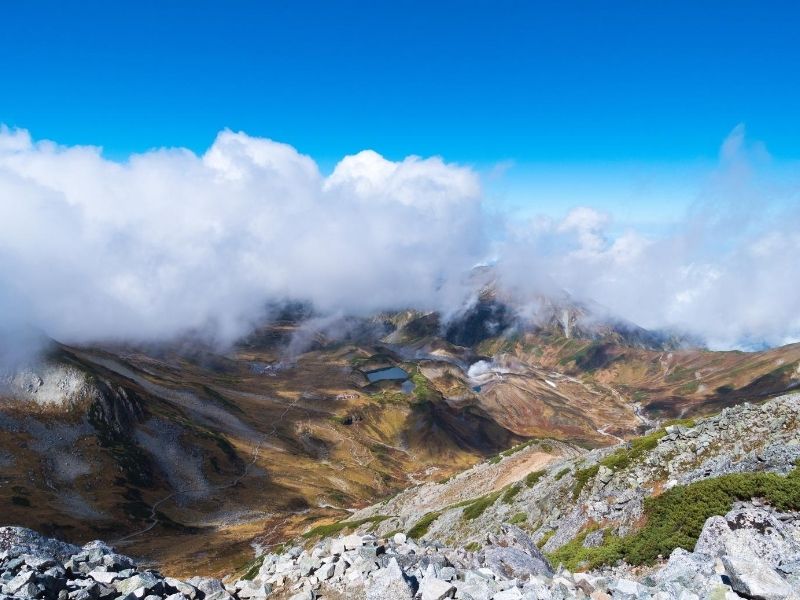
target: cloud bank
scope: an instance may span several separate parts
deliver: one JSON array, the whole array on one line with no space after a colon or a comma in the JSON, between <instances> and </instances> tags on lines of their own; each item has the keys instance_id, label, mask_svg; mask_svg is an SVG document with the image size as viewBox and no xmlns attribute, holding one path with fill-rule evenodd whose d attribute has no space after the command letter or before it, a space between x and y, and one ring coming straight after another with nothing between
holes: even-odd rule
<instances>
[{"instance_id":1,"label":"cloud bank","mask_svg":"<svg viewBox=\"0 0 800 600\"><path fill-rule=\"evenodd\" d=\"M483 221L480 184L474 172L433 158L391 162L369 150L343 159L328 178L321 175L316 162L287 145L224 130L202 157L182 149L159 150L133 156L124 165L104 159L97 147L60 147L50 142L33 142L26 131L0 131L0 284L4 313L44 328L51 335L66 340L165 338L192 329L210 329L223 341L244 334L269 300L304 299L321 309L361 313L397 306L419 306L437 310L456 301L460 279L452 274L465 273L483 254Z\"/></svg>"},{"instance_id":2,"label":"cloud bank","mask_svg":"<svg viewBox=\"0 0 800 600\"><path fill-rule=\"evenodd\" d=\"M98 148L34 141L26 131L1 128L0 145L0 325L33 324L58 339L69 342L116 339L159 340L193 330L211 331L218 340L229 341L248 332L270 300L302 299L326 313L363 314L379 310L408 307L449 312L466 298L469 269L493 256L501 284L524 293L549 293L564 289L580 299L595 300L616 314L650 328L679 327L703 337L718 348L751 342L784 343L800 335L800 213L797 190L765 187L752 168L764 150L747 146L739 128L724 142L718 166L688 217L671 234L654 237L632 230L615 233L613 217L588 207L577 207L561 220L541 218L523 222L490 214L477 172L436 158L410 157L396 163L368 150L342 159L329 176L323 176L314 160L285 144L224 130L202 156L184 149L161 149L133 156L123 163L107 160Z\"/></svg>"},{"instance_id":3,"label":"cloud bank","mask_svg":"<svg viewBox=\"0 0 800 600\"><path fill-rule=\"evenodd\" d=\"M795 182L777 181L760 173L757 167L769 159L761 144L747 145L741 125L722 144L719 163L683 220L673 225L671 233L654 238L632 229L614 234L613 217L588 207L576 207L561 221L543 218L512 225L510 237L499 250L498 267L507 286L524 293L565 289L577 298L596 301L615 314L647 328L675 329L698 335L712 348L751 348L800 341L800 186Z\"/></svg>"}]
</instances>

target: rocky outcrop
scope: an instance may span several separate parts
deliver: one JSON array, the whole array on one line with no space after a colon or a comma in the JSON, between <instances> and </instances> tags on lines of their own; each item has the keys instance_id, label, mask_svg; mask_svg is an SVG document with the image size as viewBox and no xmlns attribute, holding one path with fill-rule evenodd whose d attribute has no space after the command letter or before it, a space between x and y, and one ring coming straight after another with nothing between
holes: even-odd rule
<instances>
[{"instance_id":1,"label":"rocky outcrop","mask_svg":"<svg viewBox=\"0 0 800 600\"><path fill-rule=\"evenodd\" d=\"M33 402L45 408L67 409L91 399L95 393L89 377L85 373L74 366L66 363L49 363L45 362L34 367L26 367L12 372L0 373L0 395L7 395L15 400Z\"/></svg>"},{"instance_id":2,"label":"rocky outcrop","mask_svg":"<svg viewBox=\"0 0 800 600\"><path fill-rule=\"evenodd\" d=\"M134 425L143 420L144 416L143 402L136 391L102 380L98 380L94 386L93 401L89 409L89 417L92 424L98 433L111 439L117 437L128 437Z\"/></svg>"},{"instance_id":3,"label":"rocky outcrop","mask_svg":"<svg viewBox=\"0 0 800 600\"><path fill-rule=\"evenodd\" d=\"M800 457L800 394L790 394L773 399L760 405L745 403L704 419L698 419L694 425L679 424L651 431L648 444L629 443L570 456L565 449L560 449L562 456L547 465L532 485L521 472L518 481L507 484L506 489L514 488L513 493L499 496L476 518L465 518L464 512L468 497L459 497L457 491L465 478L480 479L480 473L496 470L508 472L525 454L537 451L537 444L513 454L501 455L498 464L483 463L442 484L427 484L409 489L389 501L355 512L354 520L386 514L392 517L381 522L375 532L380 535L398 529L408 531L427 514L437 514L424 535L424 539L441 541L452 546L482 544L487 536L498 532L501 523L511 520L530 530L536 544L544 542L543 551L551 552L569 542L593 523L602 523L607 533L626 535L642 520L645 499L665 489L731 473L750 472L771 472L784 475L791 471ZM595 533L587 542L596 544L599 534ZM443 498L441 503L432 503L431 498Z\"/></svg>"},{"instance_id":4,"label":"rocky outcrop","mask_svg":"<svg viewBox=\"0 0 800 600\"><path fill-rule=\"evenodd\" d=\"M665 600L669 599L698 600L702 598L782 600L800 600L800 513L780 513L756 503L742 503L724 516L709 518L693 552L679 548L659 567L636 571L623 565L614 568L582 573L571 573L563 569L555 570L522 530L506 523L493 544L481 551L471 552L462 548L447 548L434 543L419 544L401 534L384 540L368 535L350 535L342 538L323 540L311 549L294 548L280 555L266 555L252 585L270 587L279 598L283 594L293 598L337 597L381 600L391 598L490 600L583 599Z\"/></svg>"},{"instance_id":5,"label":"rocky outcrop","mask_svg":"<svg viewBox=\"0 0 800 600\"><path fill-rule=\"evenodd\" d=\"M118 554L110 547L98 540L80 547L44 537L30 530L17 527L0 527L0 599L83 600L155 600L163 597L172 600L234 600L236 590L226 588L220 581L202 578L190 583L162 576L156 571L140 569L131 558ZM260 598L267 594L262 592Z\"/></svg>"}]
</instances>

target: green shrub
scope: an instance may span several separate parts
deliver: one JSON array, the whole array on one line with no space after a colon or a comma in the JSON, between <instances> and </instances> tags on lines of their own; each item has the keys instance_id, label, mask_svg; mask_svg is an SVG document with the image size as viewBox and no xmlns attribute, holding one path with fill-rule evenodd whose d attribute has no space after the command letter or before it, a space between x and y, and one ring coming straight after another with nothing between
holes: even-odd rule
<instances>
[{"instance_id":1,"label":"green shrub","mask_svg":"<svg viewBox=\"0 0 800 600\"><path fill-rule=\"evenodd\" d=\"M557 473L553 478L557 481L561 479L570 472L570 468L566 467Z\"/></svg>"},{"instance_id":2,"label":"green shrub","mask_svg":"<svg viewBox=\"0 0 800 600\"><path fill-rule=\"evenodd\" d=\"M464 549L471 552L475 552L478 551L481 547L479 543L477 542L471 542L469 544L465 545Z\"/></svg>"},{"instance_id":3,"label":"green shrub","mask_svg":"<svg viewBox=\"0 0 800 600\"><path fill-rule=\"evenodd\" d=\"M549 540L555 534L555 530L548 530L537 543L538 548L542 548Z\"/></svg>"},{"instance_id":4,"label":"green shrub","mask_svg":"<svg viewBox=\"0 0 800 600\"><path fill-rule=\"evenodd\" d=\"M418 523L411 528L408 533L409 538L420 539L427 533L432 523L441 515L441 511L434 511L423 516Z\"/></svg>"},{"instance_id":5,"label":"green shrub","mask_svg":"<svg viewBox=\"0 0 800 600\"><path fill-rule=\"evenodd\" d=\"M635 462L648 452L652 450L657 446L658 442L666 433L663 429L651 433L631 440L624 446L600 461L600 464L609 468L615 471L627 468L630 465Z\"/></svg>"},{"instance_id":6,"label":"green shrub","mask_svg":"<svg viewBox=\"0 0 800 600\"><path fill-rule=\"evenodd\" d=\"M411 376L411 380L414 385L413 394L417 403L420 403L432 401L434 397L434 393L429 381L421 372L418 367L415 372Z\"/></svg>"},{"instance_id":7,"label":"green shrub","mask_svg":"<svg viewBox=\"0 0 800 600\"><path fill-rule=\"evenodd\" d=\"M542 470L534 471L530 473L525 477L524 482L527 487L533 487L540 479L546 475L546 471Z\"/></svg>"},{"instance_id":8,"label":"green shrub","mask_svg":"<svg viewBox=\"0 0 800 600\"><path fill-rule=\"evenodd\" d=\"M590 569L603 564L613 564L622 558L631 565L651 564L660 556L667 557L677 546L692 551L707 519L713 516L726 514L736 501L747 501L757 497L781 511L800 511L800 468L796 468L786 477L771 473L735 473L699 481L685 486L677 486L656 497L647 498L644 503L645 525L639 530L624 537L607 536L600 547L583 548L582 543L588 530L551 554L552 562L560 562L569 569L585 568Z\"/></svg>"},{"instance_id":9,"label":"green shrub","mask_svg":"<svg viewBox=\"0 0 800 600\"><path fill-rule=\"evenodd\" d=\"M257 576L265 558L266 557L262 556L257 558L249 564L248 569L245 573L241 578L243 580L253 580Z\"/></svg>"},{"instance_id":10,"label":"green shrub","mask_svg":"<svg viewBox=\"0 0 800 600\"><path fill-rule=\"evenodd\" d=\"M392 517L384 515L378 515L354 521L340 521L332 524L322 525L316 527L303 534L302 537L307 539L314 537L328 537L339 533L348 529L353 529L367 523L378 523Z\"/></svg>"},{"instance_id":11,"label":"green shrub","mask_svg":"<svg viewBox=\"0 0 800 600\"><path fill-rule=\"evenodd\" d=\"M515 484L506 488L506 489L502 496L502 502L506 504L510 504L513 500L516 495L520 492L522 488L520 485Z\"/></svg>"},{"instance_id":12,"label":"green shrub","mask_svg":"<svg viewBox=\"0 0 800 600\"><path fill-rule=\"evenodd\" d=\"M605 536L602 546L585 548L583 543L587 535L597 527L589 527L568 543L547 555L552 565L563 565L566 569L579 570L588 570L604 565L615 564L625 556L621 546L619 536Z\"/></svg>"},{"instance_id":13,"label":"green shrub","mask_svg":"<svg viewBox=\"0 0 800 600\"><path fill-rule=\"evenodd\" d=\"M467 520L473 520L482 515L489 506L493 505L503 492L504 491L500 490L481 497L475 500L465 507L462 513L462 519Z\"/></svg>"},{"instance_id":14,"label":"green shrub","mask_svg":"<svg viewBox=\"0 0 800 600\"><path fill-rule=\"evenodd\" d=\"M574 475L576 482L573 491L573 500L577 500L586 484L597 475L600 465L594 465L584 469L577 470Z\"/></svg>"},{"instance_id":15,"label":"green shrub","mask_svg":"<svg viewBox=\"0 0 800 600\"><path fill-rule=\"evenodd\" d=\"M511 517L508 522L511 524L516 525L521 524L527 522L527 514L523 512L518 512Z\"/></svg>"}]
</instances>

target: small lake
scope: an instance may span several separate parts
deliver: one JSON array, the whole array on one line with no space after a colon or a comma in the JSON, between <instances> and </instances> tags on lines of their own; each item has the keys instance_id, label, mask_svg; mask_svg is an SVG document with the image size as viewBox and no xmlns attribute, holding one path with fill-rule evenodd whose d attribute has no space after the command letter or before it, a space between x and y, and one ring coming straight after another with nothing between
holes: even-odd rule
<instances>
[{"instance_id":1,"label":"small lake","mask_svg":"<svg viewBox=\"0 0 800 600\"><path fill-rule=\"evenodd\" d=\"M396 366L387 368L379 369L365 373L370 383L386 380L404 380L408 379L408 373L404 370Z\"/></svg>"}]
</instances>

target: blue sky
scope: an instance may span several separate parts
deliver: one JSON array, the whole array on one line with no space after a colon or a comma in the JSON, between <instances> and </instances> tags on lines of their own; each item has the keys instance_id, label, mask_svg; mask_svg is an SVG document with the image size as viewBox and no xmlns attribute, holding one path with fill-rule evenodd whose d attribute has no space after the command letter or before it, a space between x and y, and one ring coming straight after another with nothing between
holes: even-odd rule
<instances>
[{"instance_id":1,"label":"blue sky","mask_svg":"<svg viewBox=\"0 0 800 600\"><path fill-rule=\"evenodd\" d=\"M689 201L705 167L715 162L721 142L737 124L745 123L749 138L764 141L777 165L800 158L799 4L792 2L520 2L506 1L414 2L282 2L229 1L43 2L32 0L3 2L0 52L0 122L64 144L101 144L107 156L120 159L156 146L185 146L201 153L224 127L287 142L330 168L343 156L369 147L395 160L409 154L438 155L497 175L488 186L498 202L514 207L535 206L547 211L582 202L627 212L631 218L673 214Z\"/></svg>"}]
</instances>

